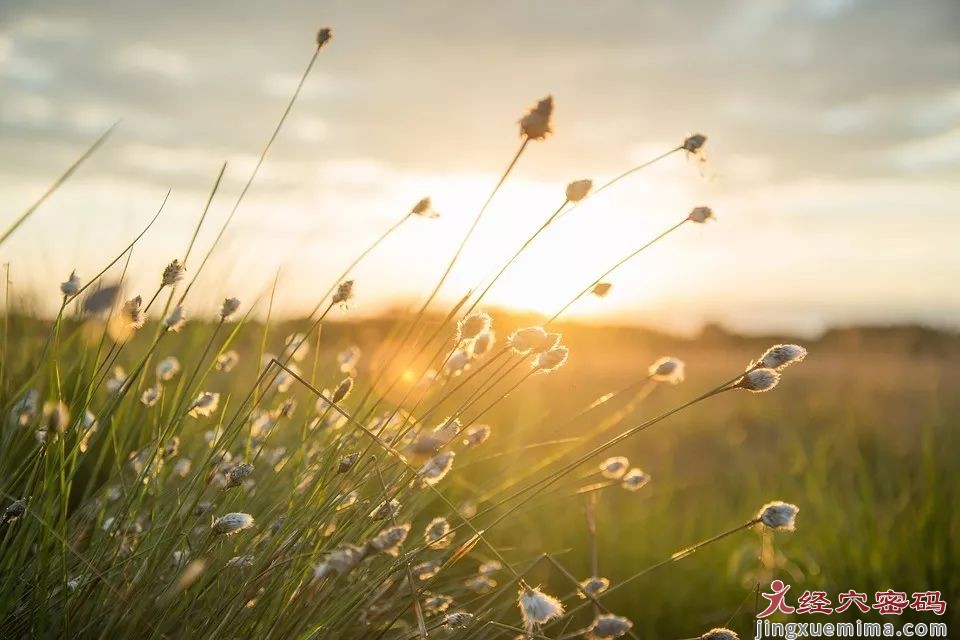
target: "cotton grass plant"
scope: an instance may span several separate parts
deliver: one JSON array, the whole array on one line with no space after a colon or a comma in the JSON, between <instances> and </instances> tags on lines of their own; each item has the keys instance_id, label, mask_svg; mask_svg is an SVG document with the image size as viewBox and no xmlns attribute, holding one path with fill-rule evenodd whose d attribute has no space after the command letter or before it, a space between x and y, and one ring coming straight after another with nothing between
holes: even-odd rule
<instances>
[{"instance_id":1,"label":"cotton grass plant","mask_svg":"<svg viewBox=\"0 0 960 640\"><path fill-rule=\"evenodd\" d=\"M238 338L260 300L241 301L226 292L215 319L192 314L201 293L192 288L243 202L332 32L323 29L303 75L210 248L198 261L192 251L227 166L221 168L185 250L160 272L153 292L127 292L125 273L163 206L121 253L85 283L74 270L59 287L60 308L45 337L29 343L17 360L5 351L0 485L5 501L0 529L0 614L9 637L286 638L569 637L603 638L636 637L633 621L606 608L605 599L634 580L743 530L793 531L798 508L773 501L745 522L649 566L600 576L597 529L613 525L595 519L595 502L607 491L642 492L652 478L616 450L620 444L685 409L734 391L765 392L775 388L788 365L802 361L807 352L797 345L776 345L707 391L687 395L675 408L632 424L626 421L650 393L684 383L686 363L672 356L637 365L637 378L576 410L528 427L560 429L588 417L596 422L580 439L550 443L555 450L509 475L466 490L454 482L462 469L486 462L485 443L503 427L483 421L506 398L548 375L563 376L568 359L578 358L552 324L587 294L606 295L611 273L685 226L715 220L712 210L701 205L612 264L583 288L572 288L569 300L540 326L500 327L480 306L490 290L534 241L545 242L554 222L637 172L680 151L699 156L707 139L699 134L600 185L582 177L557 190L559 202L538 229L437 319L430 309L487 211L531 142L543 143L554 133L552 96L537 101L519 120L519 147L454 249L441 276L414 314L399 315L374 354L365 354L354 345L339 345L335 361L326 362L321 328L331 312L349 313L351 300L366 295L351 273L408 219L437 217L429 198L422 199L364 248L321 292L312 312L285 337L268 321L256 349L242 350ZM543 501L579 503L587 496L594 576L575 576L557 556L519 542L509 554L491 541L490 533L512 527L519 512ZM545 563L565 593L533 584L530 571ZM46 200L48 191L0 237L2 243ZM60 188L73 169L102 143L100 139L52 188ZM732 637L727 629L713 629L702 638ZM256 375L245 378L237 369L245 364Z\"/></svg>"}]
</instances>

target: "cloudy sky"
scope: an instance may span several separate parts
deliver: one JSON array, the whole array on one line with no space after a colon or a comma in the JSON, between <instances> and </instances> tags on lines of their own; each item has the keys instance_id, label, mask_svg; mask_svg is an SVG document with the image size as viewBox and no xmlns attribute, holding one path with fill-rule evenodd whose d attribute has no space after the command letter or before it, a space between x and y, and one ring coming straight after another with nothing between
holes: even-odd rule
<instances>
[{"instance_id":1,"label":"cloudy sky","mask_svg":"<svg viewBox=\"0 0 960 640\"><path fill-rule=\"evenodd\" d=\"M483 2L183 1L12 2L0 5L0 227L6 227L107 125L123 120L110 141L0 249L0 262L9 263L15 292L46 311L57 304L56 286L75 267L81 277L94 274L133 237L172 188L166 210L130 260L129 287L150 294L165 262L183 253L207 193L223 161L228 171L197 247L204 250L230 209L311 55L316 28L330 25L336 38L322 53L275 147L202 281L194 306L207 310L226 294L252 300L268 291L279 269L275 308L287 314L309 309L350 259L424 195L432 195L440 220L411 219L356 271L359 313L373 313L428 291L519 142L516 121L538 97L554 95L556 135L530 146L474 236L442 294L455 300L512 251L562 202L564 184L579 177L602 181L675 146L693 131L708 135L706 165L676 153L587 203L548 232L490 293L489 303L551 312L622 256L702 204L715 208L717 223L685 227L613 275L611 295L576 304L570 316L653 323L683 332L714 320L745 329L814 331L833 324L915 321L960 327L958 180L960 176L960 4L952 0L704 0L677 2L487 0Z\"/></svg>"}]
</instances>

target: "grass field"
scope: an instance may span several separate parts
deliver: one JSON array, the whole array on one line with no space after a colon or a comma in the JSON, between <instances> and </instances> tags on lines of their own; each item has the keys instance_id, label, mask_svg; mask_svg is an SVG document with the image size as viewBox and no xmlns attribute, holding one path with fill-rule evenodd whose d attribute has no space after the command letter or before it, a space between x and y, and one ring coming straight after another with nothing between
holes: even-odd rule
<instances>
[{"instance_id":1,"label":"grass field","mask_svg":"<svg viewBox=\"0 0 960 640\"><path fill-rule=\"evenodd\" d=\"M837 331L809 344L812 354L769 393L725 392L624 441L608 453L625 456L653 478L637 492L598 485L597 455L487 531L484 537L527 582L565 599L569 611L583 603L561 569L537 556L548 553L580 581L596 573L616 585L703 539L745 522L768 500L781 499L801 506L796 533L776 534L752 527L647 573L602 597L603 606L630 619L639 637L688 638L720 625L748 634L756 608L755 586L780 577L796 590L869 591L888 585L904 591L940 589L947 598L958 593L955 461L958 376L954 363L960 344L955 336L909 329ZM285 599L310 582L310 570L339 541L358 541L379 528L363 515L377 505L383 490L375 473L336 475L337 460L350 450L374 454L388 487L397 481L398 468L347 425L328 430L306 428L317 413L311 391L296 383L282 393L266 390L258 406L272 409L293 398L298 404L275 428L265 449L276 469L255 460L254 484L220 490L200 463L182 480L173 470L174 458L137 488L138 469L125 460L130 452L148 449L164 426L177 418L175 397L190 398L185 382L216 326L198 322L160 342L153 361L178 353L183 367L153 407L145 407L134 392L115 409L110 429L98 428L87 451L70 460L79 435L70 432L43 457L31 429L7 423L4 439L4 492L18 495L16 468L43 475L54 491L28 502L37 519L22 518L4 530L3 612L11 628L43 635L69 624L78 636L98 637L106 628L128 634L149 620L157 637L223 637L233 627L258 637L310 634L311 625L349 637L376 637L398 616L385 638L417 636L409 596L391 556L371 561L336 583L338 592ZM493 429L489 440L475 449L459 451L453 471L436 486L440 493L398 487L405 496L399 518L412 520L415 534L438 514L457 524L449 506L478 515L474 526L487 528L499 512L482 513L517 488L627 427L661 413L730 377L775 340L731 337L716 329L690 340L641 330L560 326L572 355L556 374L533 376L479 417ZM282 351L288 326L220 327L242 358L234 371L201 373L193 386L220 394L222 414L180 420L178 457L199 461L213 453L203 434L221 421L228 438L231 418L257 378L259 350ZM319 349L298 363L319 388L332 388L341 377L336 355L354 344L360 348L355 387L341 405L350 415L358 412L391 344L382 340L389 322L327 325ZM507 594L492 603L466 586L480 564L498 557L482 543L430 580L427 591L452 596L457 607L518 628L514 580L502 569L491 576ZM15 383L27 379L50 326L15 316L8 324L3 406L13 404ZM93 365L90 325L63 323L59 359L61 388L82 390ZM210 514L195 519L182 513L202 498L214 502L214 515L237 510L255 516L254 530L219 540L208 540ZM664 353L687 361L687 379L677 386L646 381L646 366ZM134 372L155 328L147 324L112 364ZM329 510L334 485L345 476L360 495L356 506L344 513ZM550 638L587 626L593 614L589 606L542 630ZM502 380L465 414L464 425L526 372L525 366ZM56 462L62 454L77 467L66 508L61 502ZM475 395L469 382L434 412L437 420ZM461 529L448 550L420 553L412 563L442 557L468 538ZM283 514L309 530L281 528L283 543L269 529ZM594 399L639 382L632 389L577 417ZM246 420L230 450L243 459L250 421ZM57 529L63 507L70 550L62 558ZM105 535L112 517L135 526L131 533ZM203 562L196 584L179 584L192 561ZM102 416L111 395L100 389L89 404ZM23 539L46 540L50 556L39 556ZM224 568L229 558L252 555L251 567ZM510 329L528 319L503 315L494 327ZM105 499L110 489L122 488L133 504ZM587 532L587 503L594 500L595 536ZM487 628L483 637L511 637L509 629ZM318 472L294 481L291 467ZM398 386L384 395L399 401L405 391ZM192 560L173 562L171 553L185 551ZM316 465L301 466L303 450ZM384 591L372 598L371 584Z\"/></svg>"}]
</instances>

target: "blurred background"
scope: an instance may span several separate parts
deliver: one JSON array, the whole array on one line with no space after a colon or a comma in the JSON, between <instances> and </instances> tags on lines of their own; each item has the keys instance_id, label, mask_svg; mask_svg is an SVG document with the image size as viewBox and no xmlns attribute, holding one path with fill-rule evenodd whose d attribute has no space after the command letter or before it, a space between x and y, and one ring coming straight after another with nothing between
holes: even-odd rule
<instances>
[{"instance_id":1,"label":"blurred background","mask_svg":"<svg viewBox=\"0 0 960 640\"><path fill-rule=\"evenodd\" d=\"M1 220L13 220L107 125L123 120L109 142L1 250L20 296L52 291L75 267L82 278L99 271L101 252L121 249L173 190L164 214L131 264L131 284L148 289L165 263L182 251L222 162L230 162L200 245L227 214L312 52L315 27L331 25L336 37L308 80L297 105L207 275L211 309L225 294L252 300L282 271L275 311L292 315L310 308L347 261L423 196L431 196L441 219L407 224L355 274L362 293L356 313L372 315L426 291L519 142L516 120L546 93L555 96L555 136L530 147L472 241L442 294L452 301L484 274L492 258L508 254L561 203L563 185L578 178L606 179L678 145L689 132L708 135L706 165L675 155L604 193L558 224L490 294L489 303L521 310L553 311L608 264L701 204L715 208L719 224L687 229L618 273L608 299L573 307L570 317L650 324L688 333L713 320L747 332L781 329L810 334L837 324L909 322L956 328L960 305L952 283L960 271L955 181L960 163L960 6L950 0L745 0L672 3L598 2L324 2L173 2L158 7L142 3L6 2L0 11L0 182L5 197ZM44 294L33 301L48 314L56 303Z\"/></svg>"}]
</instances>

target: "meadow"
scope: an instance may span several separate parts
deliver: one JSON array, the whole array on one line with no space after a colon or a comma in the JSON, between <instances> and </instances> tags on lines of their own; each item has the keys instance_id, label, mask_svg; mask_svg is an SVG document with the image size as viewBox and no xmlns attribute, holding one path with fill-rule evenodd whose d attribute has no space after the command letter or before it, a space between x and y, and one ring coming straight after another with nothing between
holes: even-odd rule
<instances>
[{"instance_id":1,"label":"meadow","mask_svg":"<svg viewBox=\"0 0 960 640\"><path fill-rule=\"evenodd\" d=\"M791 336L741 337L712 326L693 339L637 328L564 323L563 312L583 296L604 296L607 276L683 225L715 224L711 209L699 206L619 260L550 318L485 308L482 297L511 264L491 265L491 274L446 311L437 293L524 149L550 136L553 101L541 98L519 121L520 147L471 223L440 280L422 306L369 320L350 319L350 304L365 288L349 276L358 262L374 258L379 239L336 275L310 317L291 321L260 317L271 301L223 300L218 317L193 317L190 306L211 293L192 286L213 251L190 244L157 275L155 291L125 291L125 276L150 225L93 277L65 274L56 318L37 317L11 303L9 282L2 330L0 486L5 504L0 534L0 616L4 637L279 638L702 638L712 640L751 637L761 589L777 578L799 591L940 590L948 602L960 592L956 467L960 337L916 327L834 330L799 347ZM584 180L567 184L563 204L517 252L581 202L672 153L699 157L707 138L697 134L600 186ZM42 206L44 195L0 236L1 245ZM297 97L295 92L259 159L263 163ZM384 235L411 216L434 216L426 197ZM322 30L303 80L331 35ZM51 189L68 188L73 167ZM243 202L244 188L218 238Z\"/></svg>"}]
</instances>

